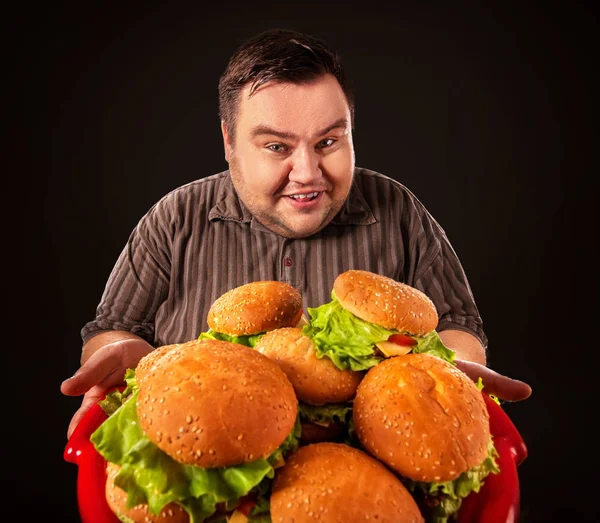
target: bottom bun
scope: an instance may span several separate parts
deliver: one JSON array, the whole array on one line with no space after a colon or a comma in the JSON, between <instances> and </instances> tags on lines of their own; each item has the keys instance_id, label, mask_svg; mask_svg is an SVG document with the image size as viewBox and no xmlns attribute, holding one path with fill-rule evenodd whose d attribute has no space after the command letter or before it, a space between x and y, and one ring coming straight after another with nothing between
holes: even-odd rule
<instances>
[{"instance_id":1,"label":"bottom bun","mask_svg":"<svg viewBox=\"0 0 600 523\"><path fill-rule=\"evenodd\" d=\"M270 501L272 521L280 523L314 523L316 519L321 523L331 523L361 521L376 521L380 523L423 523L424 519L415 501L400 479L376 459L357 449L340 443L316 443L299 448L276 473Z\"/></svg>"},{"instance_id":2,"label":"bottom bun","mask_svg":"<svg viewBox=\"0 0 600 523\"><path fill-rule=\"evenodd\" d=\"M148 505L144 504L138 505L129 509L126 508L127 498L127 493L114 484L114 479L119 470L119 466L108 462L107 467L106 498L110 508L122 521L124 516L129 519L134 523L189 523L189 517L186 511L179 505L175 503L171 503L165 506L158 515L150 514Z\"/></svg>"}]
</instances>

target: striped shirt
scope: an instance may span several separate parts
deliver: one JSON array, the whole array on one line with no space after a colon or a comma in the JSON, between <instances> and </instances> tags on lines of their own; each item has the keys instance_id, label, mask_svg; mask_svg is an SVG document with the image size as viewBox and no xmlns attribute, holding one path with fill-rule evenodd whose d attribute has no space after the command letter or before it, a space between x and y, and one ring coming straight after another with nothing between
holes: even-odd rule
<instances>
[{"instance_id":1,"label":"striped shirt","mask_svg":"<svg viewBox=\"0 0 600 523\"><path fill-rule=\"evenodd\" d=\"M357 168L346 204L323 230L307 238L290 240L268 230L252 216L236 194L228 171L195 181L173 190L156 203L137 224L109 277L94 319L84 326L81 333L84 342L102 331L113 330L130 331L156 346L192 340L208 328L206 321L208 310L216 299L230 289L255 280L276 280L289 283L301 292L304 310L330 302L334 279L348 269L362 269L390 277L422 290L435 304L439 318L437 330L456 329L471 333L487 346L480 316L463 269L443 230L417 198L402 184L374 171Z\"/></svg>"}]
</instances>

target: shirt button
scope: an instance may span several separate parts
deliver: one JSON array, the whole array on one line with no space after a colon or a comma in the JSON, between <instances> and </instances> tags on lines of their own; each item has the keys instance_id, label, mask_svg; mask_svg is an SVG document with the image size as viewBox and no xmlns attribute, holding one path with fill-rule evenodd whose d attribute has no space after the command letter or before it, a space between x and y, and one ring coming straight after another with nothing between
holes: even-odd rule
<instances>
[{"instance_id":1,"label":"shirt button","mask_svg":"<svg viewBox=\"0 0 600 523\"><path fill-rule=\"evenodd\" d=\"M284 265L287 267L291 267L293 264L293 260L291 258L287 257L284 260Z\"/></svg>"}]
</instances>

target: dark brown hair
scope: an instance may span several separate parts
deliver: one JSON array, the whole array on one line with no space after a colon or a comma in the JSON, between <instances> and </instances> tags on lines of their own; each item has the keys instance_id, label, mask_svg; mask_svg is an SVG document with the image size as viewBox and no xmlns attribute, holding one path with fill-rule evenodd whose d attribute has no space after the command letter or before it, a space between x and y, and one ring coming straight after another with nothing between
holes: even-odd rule
<instances>
[{"instance_id":1,"label":"dark brown hair","mask_svg":"<svg viewBox=\"0 0 600 523\"><path fill-rule=\"evenodd\" d=\"M298 83L305 83L326 74L332 74L338 81L346 97L350 110L353 127L354 113L354 105L353 96L346 79L339 55L323 41L311 36L294 31L281 29L274 29L259 34L246 42L234 52L219 82L219 118L223 120L233 137L237 116L241 90L250 82L250 97L261 85L272 81Z\"/></svg>"}]
</instances>

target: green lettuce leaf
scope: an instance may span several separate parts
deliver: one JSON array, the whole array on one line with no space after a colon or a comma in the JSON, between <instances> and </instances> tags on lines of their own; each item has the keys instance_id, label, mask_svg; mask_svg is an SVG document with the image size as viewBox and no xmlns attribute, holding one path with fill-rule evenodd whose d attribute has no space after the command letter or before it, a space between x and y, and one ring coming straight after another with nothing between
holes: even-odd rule
<instances>
[{"instance_id":1,"label":"green lettuce leaf","mask_svg":"<svg viewBox=\"0 0 600 523\"><path fill-rule=\"evenodd\" d=\"M488 455L480 465L460 475L459 477L452 481L436 483L416 482L407 480L407 485L410 490L414 492L420 492L426 495L437 497L439 502L431 514L431 521L438 523L446 523L459 509L463 499L467 497L471 492L479 492L484 483L485 478L491 473L497 474L499 470L496 460L498 454L491 440L488 446Z\"/></svg>"},{"instance_id":2,"label":"green lettuce leaf","mask_svg":"<svg viewBox=\"0 0 600 523\"><path fill-rule=\"evenodd\" d=\"M360 319L343 308L332 291L332 301L315 308L307 308L308 312L311 318L303 328L302 333L311 338L316 347L316 355L320 358L327 356L334 362L337 367L343 370L350 368L355 371L365 370L378 364L383 359L374 352L374 345L379 342L387 340L393 331Z\"/></svg>"},{"instance_id":3,"label":"green lettuce leaf","mask_svg":"<svg viewBox=\"0 0 600 523\"><path fill-rule=\"evenodd\" d=\"M454 515L457 514L462 503L462 499L457 499L446 496L441 496L438 500L438 504L425 510L425 515L427 523L447 523L455 520Z\"/></svg>"},{"instance_id":4,"label":"green lettuce leaf","mask_svg":"<svg viewBox=\"0 0 600 523\"><path fill-rule=\"evenodd\" d=\"M126 383L126 388L122 391L116 389L105 396L106 397L98 402L99 405L107 416L111 416L126 400L132 393L138 390L138 387L134 369L127 369L124 376L124 379Z\"/></svg>"},{"instance_id":5,"label":"green lettuce leaf","mask_svg":"<svg viewBox=\"0 0 600 523\"><path fill-rule=\"evenodd\" d=\"M250 511L248 515L248 523L271 523L272 521L270 515L270 505L269 498L265 495L259 495L256 500L256 504Z\"/></svg>"},{"instance_id":6,"label":"green lettuce leaf","mask_svg":"<svg viewBox=\"0 0 600 523\"><path fill-rule=\"evenodd\" d=\"M421 337L411 335L412 338L417 341L417 345L412 348L412 353L426 353L430 355L436 356L450 363L454 364L455 352L444 345L441 339L436 331L431 331L431 332Z\"/></svg>"},{"instance_id":7,"label":"green lettuce leaf","mask_svg":"<svg viewBox=\"0 0 600 523\"><path fill-rule=\"evenodd\" d=\"M283 442L270 456L266 458L268 462L273 468L277 468L283 465L285 460L284 458L298 449L301 433L301 426L300 415L298 415L295 422L293 429Z\"/></svg>"},{"instance_id":8,"label":"green lettuce leaf","mask_svg":"<svg viewBox=\"0 0 600 523\"><path fill-rule=\"evenodd\" d=\"M299 416L302 422L310 422L318 425L327 426L333 423L338 422L346 424L352 416L352 403L336 404L331 404L319 406L315 406L303 403L299 403Z\"/></svg>"},{"instance_id":9,"label":"green lettuce leaf","mask_svg":"<svg viewBox=\"0 0 600 523\"><path fill-rule=\"evenodd\" d=\"M391 335L400 333L363 320L342 307L332 291L332 301L315 308L308 308L310 319L301 332L311 338L316 347L316 355L320 358L325 356L330 358L338 368L344 370L349 368L355 371L366 370L378 364L384 358L376 351L375 344L387 340ZM427 353L441 358L452 363L455 356L455 352L444 346L437 332L433 331L424 336L415 336L409 333L401 333L407 334L416 341L417 345L412 348L412 352L419 353Z\"/></svg>"},{"instance_id":10,"label":"green lettuce leaf","mask_svg":"<svg viewBox=\"0 0 600 523\"><path fill-rule=\"evenodd\" d=\"M203 332L199 335L198 339L210 339L222 341L226 341L239 344L253 348L256 344L258 340L265 334L264 332L252 335L245 335L239 336L229 335L222 333L217 332L210 329L207 332Z\"/></svg>"},{"instance_id":11,"label":"green lettuce leaf","mask_svg":"<svg viewBox=\"0 0 600 523\"><path fill-rule=\"evenodd\" d=\"M139 426L136 403L139 390L136 390L92 435L90 439L98 451L107 461L117 464L121 467L114 482L128 494L127 507L131 508L141 503L147 503L152 514L158 514L167 503L175 502L184 507L190 516L190 523L201 523L215 512L217 504L223 503L234 508L240 498L246 495L260 484L266 478L275 477L272 463L281 464L284 456L298 445L300 423L298 418L292 432L275 452L267 458L231 467L206 469L177 462L152 443Z\"/></svg>"},{"instance_id":12,"label":"green lettuce leaf","mask_svg":"<svg viewBox=\"0 0 600 523\"><path fill-rule=\"evenodd\" d=\"M479 391L483 391L484 387L483 381L481 377L478 377L478 379L476 383L476 385ZM501 402L497 396L491 394L487 394L496 404L501 405Z\"/></svg>"}]
</instances>

